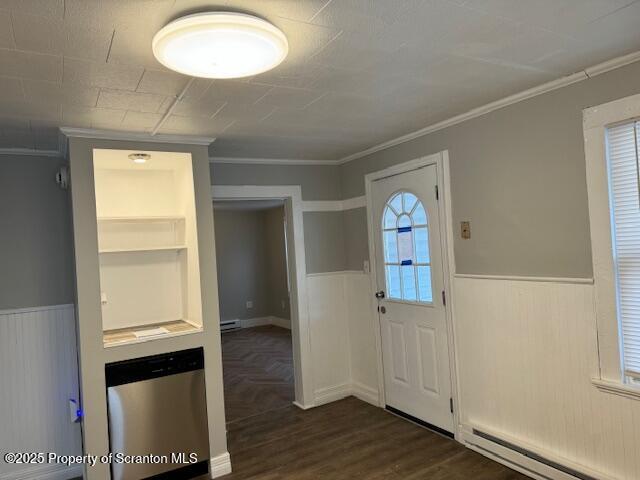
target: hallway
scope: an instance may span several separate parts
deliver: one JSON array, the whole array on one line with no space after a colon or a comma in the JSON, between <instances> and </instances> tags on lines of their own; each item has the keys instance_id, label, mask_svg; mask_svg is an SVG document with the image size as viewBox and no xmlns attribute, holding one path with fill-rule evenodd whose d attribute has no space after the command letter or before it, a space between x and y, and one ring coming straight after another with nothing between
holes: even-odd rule
<instances>
[{"instance_id":1,"label":"hallway","mask_svg":"<svg viewBox=\"0 0 640 480\"><path fill-rule=\"evenodd\" d=\"M227 424L262 413L290 406L294 399L293 361L290 330L271 325L242 329L221 334L222 342L225 407Z\"/></svg>"}]
</instances>

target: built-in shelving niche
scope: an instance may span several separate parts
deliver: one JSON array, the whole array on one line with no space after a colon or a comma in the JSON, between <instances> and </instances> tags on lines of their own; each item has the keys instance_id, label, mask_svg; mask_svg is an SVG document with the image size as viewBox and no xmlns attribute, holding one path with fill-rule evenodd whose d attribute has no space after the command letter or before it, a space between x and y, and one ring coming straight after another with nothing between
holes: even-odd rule
<instances>
[{"instance_id":1,"label":"built-in shelving niche","mask_svg":"<svg viewBox=\"0 0 640 480\"><path fill-rule=\"evenodd\" d=\"M103 331L105 348L202 331L202 320L200 283L192 167L190 154L167 152L148 152L152 156L144 163L135 163L129 157L130 151L95 149L94 154L94 170Z\"/></svg>"}]
</instances>

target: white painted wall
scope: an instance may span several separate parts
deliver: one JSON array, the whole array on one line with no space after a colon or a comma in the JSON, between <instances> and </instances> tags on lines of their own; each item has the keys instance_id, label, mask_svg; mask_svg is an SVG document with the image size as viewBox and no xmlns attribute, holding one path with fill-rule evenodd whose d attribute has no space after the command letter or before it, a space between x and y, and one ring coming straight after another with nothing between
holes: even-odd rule
<instances>
[{"instance_id":1,"label":"white painted wall","mask_svg":"<svg viewBox=\"0 0 640 480\"><path fill-rule=\"evenodd\" d=\"M352 393L362 399L371 403L378 404L378 375L377 368L378 362L374 329L378 319L372 316L372 298L370 276L361 272L346 272L343 276L344 280L346 307L346 312L349 328L349 338Z\"/></svg>"},{"instance_id":2,"label":"white painted wall","mask_svg":"<svg viewBox=\"0 0 640 480\"><path fill-rule=\"evenodd\" d=\"M593 291L593 285L558 282L546 282L472 278L455 278L455 327L458 350L462 420L463 425L487 430L553 460L601 479L633 480L640 477L640 401L601 392L590 382L597 372L597 351Z\"/></svg>"},{"instance_id":3,"label":"white painted wall","mask_svg":"<svg viewBox=\"0 0 640 480\"><path fill-rule=\"evenodd\" d=\"M76 455L82 453L80 426L70 422L68 399L78 397L77 359L74 308L70 305L0 311L0 378L2 382L0 389L0 452L55 452L62 455ZM9 465L0 460L0 480L47 479L65 479L81 475L83 469L62 467L55 465Z\"/></svg>"},{"instance_id":4,"label":"white painted wall","mask_svg":"<svg viewBox=\"0 0 640 480\"><path fill-rule=\"evenodd\" d=\"M369 301L369 276L359 272L348 271L306 275L309 295L309 310L311 347L314 369L315 405L321 405L353 394L366 401L377 404L378 398L375 341Z\"/></svg>"},{"instance_id":5,"label":"white painted wall","mask_svg":"<svg viewBox=\"0 0 640 480\"><path fill-rule=\"evenodd\" d=\"M349 395L350 383L349 331L346 313L346 304L344 282L344 275L341 273L307 274L309 322L314 384L314 404L317 405L329 402Z\"/></svg>"}]
</instances>

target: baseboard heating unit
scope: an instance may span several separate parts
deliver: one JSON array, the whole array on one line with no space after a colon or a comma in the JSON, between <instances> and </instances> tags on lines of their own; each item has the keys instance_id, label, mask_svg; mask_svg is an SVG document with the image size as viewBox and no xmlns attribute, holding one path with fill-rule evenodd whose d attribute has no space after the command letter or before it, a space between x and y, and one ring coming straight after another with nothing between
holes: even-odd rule
<instances>
[{"instance_id":1,"label":"baseboard heating unit","mask_svg":"<svg viewBox=\"0 0 640 480\"><path fill-rule=\"evenodd\" d=\"M473 434L486 440L513 451L530 459L545 465L565 474L566 474L581 480L598 480L598 479L589 475L585 474L546 458L536 453L490 434L474 428L472 430Z\"/></svg>"},{"instance_id":2,"label":"baseboard heating unit","mask_svg":"<svg viewBox=\"0 0 640 480\"><path fill-rule=\"evenodd\" d=\"M223 332L234 330L241 328L241 325L239 320L226 320L220 322L220 331Z\"/></svg>"}]
</instances>

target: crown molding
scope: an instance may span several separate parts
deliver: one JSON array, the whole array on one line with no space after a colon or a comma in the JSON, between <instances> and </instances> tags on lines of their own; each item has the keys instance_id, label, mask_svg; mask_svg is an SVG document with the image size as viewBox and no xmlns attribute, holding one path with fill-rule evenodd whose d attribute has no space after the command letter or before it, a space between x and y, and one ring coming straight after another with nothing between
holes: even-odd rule
<instances>
[{"instance_id":1,"label":"crown molding","mask_svg":"<svg viewBox=\"0 0 640 480\"><path fill-rule=\"evenodd\" d=\"M588 79L630 64L640 60L640 50L587 68L578 72L543 84L487 104L421 129L344 157L337 163L341 165L366 156L415 139L423 136L489 113L508 106Z\"/></svg>"},{"instance_id":2,"label":"crown molding","mask_svg":"<svg viewBox=\"0 0 640 480\"><path fill-rule=\"evenodd\" d=\"M640 60L640 50L629 54L606 61L584 69L584 71L588 77L593 77L616 69L630 64Z\"/></svg>"},{"instance_id":3,"label":"crown molding","mask_svg":"<svg viewBox=\"0 0 640 480\"><path fill-rule=\"evenodd\" d=\"M41 150L21 148L0 148L0 155L23 156L36 156L53 157L62 158L63 156L59 151L55 150Z\"/></svg>"},{"instance_id":4,"label":"crown molding","mask_svg":"<svg viewBox=\"0 0 640 480\"><path fill-rule=\"evenodd\" d=\"M217 139L214 137L183 135L161 134L153 135L146 133L127 132L123 131L94 129L65 127L61 127L60 132L67 137L74 138L89 138L110 140L135 141L161 143L201 145L208 146Z\"/></svg>"},{"instance_id":5,"label":"crown molding","mask_svg":"<svg viewBox=\"0 0 640 480\"><path fill-rule=\"evenodd\" d=\"M327 160L313 159L309 160L293 159L265 158L247 158L225 157L210 157L209 159L210 163L219 164L253 164L276 165L300 165L304 166L319 165L337 165L341 164L341 160Z\"/></svg>"}]
</instances>

